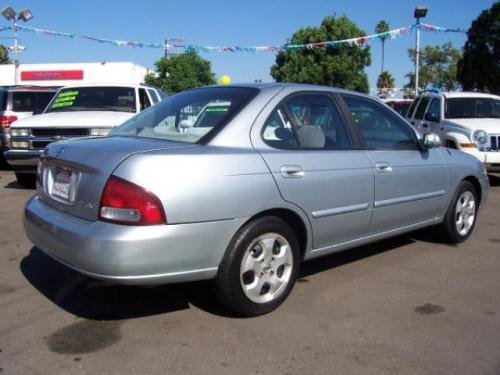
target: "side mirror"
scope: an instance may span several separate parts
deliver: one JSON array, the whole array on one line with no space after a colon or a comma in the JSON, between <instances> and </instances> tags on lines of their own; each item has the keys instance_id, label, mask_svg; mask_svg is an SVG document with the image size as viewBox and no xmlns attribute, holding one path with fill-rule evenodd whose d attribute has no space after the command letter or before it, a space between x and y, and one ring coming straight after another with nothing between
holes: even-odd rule
<instances>
[{"instance_id":1,"label":"side mirror","mask_svg":"<svg viewBox=\"0 0 500 375\"><path fill-rule=\"evenodd\" d=\"M424 117L424 118L426 121L435 122L440 122L440 120L439 116L434 113L426 113Z\"/></svg>"},{"instance_id":2,"label":"side mirror","mask_svg":"<svg viewBox=\"0 0 500 375\"><path fill-rule=\"evenodd\" d=\"M433 148L440 147L442 143L439 136L437 134L433 133L426 133L428 134L424 134L422 138L421 138L419 142L421 150L427 150Z\"/></svg>"}]
</instances>

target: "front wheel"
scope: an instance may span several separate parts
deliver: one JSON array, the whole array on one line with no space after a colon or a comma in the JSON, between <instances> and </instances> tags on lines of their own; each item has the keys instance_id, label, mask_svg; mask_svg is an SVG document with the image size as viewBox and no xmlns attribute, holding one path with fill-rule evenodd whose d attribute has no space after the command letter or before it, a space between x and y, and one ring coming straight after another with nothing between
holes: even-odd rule
<instances>
[{"instance_id":1,"label":"front wheel","mask_svg":"<svg viewBox=\"0 0 500 375\"><path fill-rule=\"evenodd\" d=\"M286 298L292 289L298 274L300 266L300 254L297 236L289 225L279 217L262 217L248 223L235 235L228 247L219 268L215 281L215 291L220 301L231 310L244 316L255 316L267 313L278 307Z\"/></svg>"},{"instance_id":2,"label":"front wheel","mask_svg":"<svg viewBox=\"0 0 500 375\"><path fill-rule=\"evenodd\" d=\"M478 204L476 191L473 185L467 181L462 181L458 188L446 214L444 221L440 226L440 233L445 241L452 244L463 242L469 237L473 230L476 221Z\"/></svg>"}]
</instances>

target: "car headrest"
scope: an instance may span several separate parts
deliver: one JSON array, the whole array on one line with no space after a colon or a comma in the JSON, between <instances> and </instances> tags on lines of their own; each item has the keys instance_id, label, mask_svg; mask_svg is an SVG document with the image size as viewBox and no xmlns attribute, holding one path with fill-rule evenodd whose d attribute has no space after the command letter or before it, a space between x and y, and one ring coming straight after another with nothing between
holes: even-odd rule
<instances>
[{"instance_id":1,"label":"car headrest","mask_svg":"<svg viewBox=\"0 0 500 375\"><path fill-rule=\"evenodd\" d=\"M325 144L325 136L322 130L317 126L313 126L305 125L307 126L302 126L298 128L297 133L300 139L303 146L307 148L323 148Z\"/></svg>"}]
</instances>

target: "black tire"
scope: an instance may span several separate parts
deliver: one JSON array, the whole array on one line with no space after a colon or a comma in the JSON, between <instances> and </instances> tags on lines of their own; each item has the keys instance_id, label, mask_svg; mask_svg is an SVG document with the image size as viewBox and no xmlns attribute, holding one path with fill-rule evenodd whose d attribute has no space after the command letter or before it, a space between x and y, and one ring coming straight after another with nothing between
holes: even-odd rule
<instances>
[{"instance_id":1,"label":"black tire","mask_svg":"<svg viewBox=\"0 0 500 375\"><path fill-rule=\"evenodd\" d=\"M438 234L444 242L451 244L456 244L465 241L471 234L474 228L477 218L477 211L479 203L477 200L478 195L473 185L467 181L462 181L455 193L448 209L443 222L437 227L438 231ZM467 192L471 194L474 200L473 219L471 224L466 233L461 233L457 227L457 222L459 214L457 211L457 205L459 205L461 200Z\"/></svg>"},{"instance_id":2,"label":"black tire","mask_svg":"<svg viewBox=\"0 0 500 375\"><path fill-rule=\"evenodd\" d=\"M215 293L220 302L232 311L242 316L258 316L269 312L275 309L286 299L293 287L299 271L301 259L299 245L296 234L286 222L278 217L269 216L255 219L243 226L232 239L219 266L218 273L214 281ZM253 281L263 279L267 277L277 280L282 277L285 278L284 267L277 264L283 260L275 261L275 257L267 257L268 252L261 247L261 255L256 257L255 248L259 247L259 238L270 242L272 238L266 239L266 236L273 236L278 235L272 246L272 255L277 248L278 253L284 251L292 261L287 263L286 274L287 281L283 281L275 298L265 302L256 302L251 300L243 289L244 279L249 271L244 273L240 272L243 260L252 257L257 260L250 260L260 267L259 262L269 265L267 270L261 269L260 275L256 275L256 271L252 269ZM265 297L273 287L271 281L267 286L265 281L259 294ZM279 244L283 245L283 239L288 243L291 253L286 250L287 246L279 248ZM281 276L278 273L281 268ZM268 262L268 258L273 260Z\"/></svg>"},{"instance_id":3,"label":"black tire","mask_svg":"<svg viewBox=\"0 0 500 375\"><path fill-rule=\"evenodd\" d=\"M27 188L31 188L29 189L35 188L36 184L36 175L32 173L23 173L15 172L16 179L17 181L22 187Z\"/></svg>"}]
</instances>

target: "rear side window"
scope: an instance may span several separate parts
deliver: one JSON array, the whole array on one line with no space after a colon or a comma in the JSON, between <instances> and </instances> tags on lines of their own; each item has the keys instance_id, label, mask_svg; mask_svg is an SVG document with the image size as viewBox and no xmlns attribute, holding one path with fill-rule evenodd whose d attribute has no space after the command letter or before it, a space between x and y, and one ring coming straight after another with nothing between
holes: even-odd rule
<instances>
[{"instance_id":1,"label":"rear side window","mask_svg":"<svg viewBox=\"0 0 500 375\"><path fill-rule=\"evenodd\" d=\"M420 101L418 106L415 112L415 114L414 118L417 119L423 119L426 108L430 98L428 96L424 96Z\"/></svg>"},{"instance_id":2,"label":"rear side window","mask_svg":"<svg viewBox=\"0 0 500 375\"><path fill-rule=\"evenodd\" d=\"M407 114L406 112L406 117L411 118L412 118L413 113L417 104L418 104L420 98L415 98L411 104L410 109L409 107Z\"/></svg>"}]
</instances>

